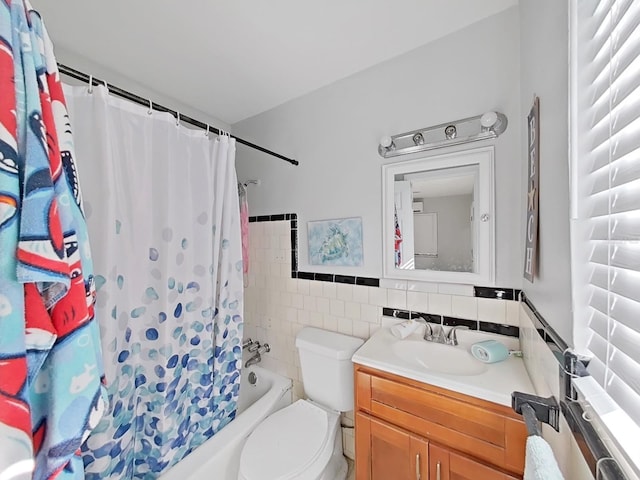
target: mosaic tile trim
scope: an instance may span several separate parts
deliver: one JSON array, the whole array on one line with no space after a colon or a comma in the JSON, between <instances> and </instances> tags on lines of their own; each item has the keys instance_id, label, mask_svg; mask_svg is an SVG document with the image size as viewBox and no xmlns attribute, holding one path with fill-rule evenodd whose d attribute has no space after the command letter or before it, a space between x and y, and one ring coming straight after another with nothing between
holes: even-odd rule
<instances>
[{"instance_id":1,"label":"mosaic tile trim","mask_svg":"<svg viewBox=\"0 0 640 480\"><path fill-rule=\"evenodd\" d=\"M405 319L414 318L421 318L430 323L438 324L442 324L446 326L464 326L472 330L480 331L514 337L519 337L519 327L488 322L426 313L383 307L383 315L388 316Z\"/></svg>"}]
</instances>

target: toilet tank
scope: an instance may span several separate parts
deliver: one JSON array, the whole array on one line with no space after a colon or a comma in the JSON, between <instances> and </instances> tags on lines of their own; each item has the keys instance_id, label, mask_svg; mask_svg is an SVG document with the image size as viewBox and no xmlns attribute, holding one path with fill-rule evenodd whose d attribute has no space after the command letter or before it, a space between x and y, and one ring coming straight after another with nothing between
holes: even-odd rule
<instances>
[{"instance_id":1,"label":"toilet tank","mask_svg":"<svg viewBox=\"0 0 640 480\"><path fill-rule=\"evenodd\" d=\"M338 333L311 327L304 327L298 334L296 338L296 346L299 350L300 364L304 389L309 399L333 410L344 412L353 410L354 390L353 367L351 359L355 351L364 343L362 339Z\"/></svg>"}]
</instances>

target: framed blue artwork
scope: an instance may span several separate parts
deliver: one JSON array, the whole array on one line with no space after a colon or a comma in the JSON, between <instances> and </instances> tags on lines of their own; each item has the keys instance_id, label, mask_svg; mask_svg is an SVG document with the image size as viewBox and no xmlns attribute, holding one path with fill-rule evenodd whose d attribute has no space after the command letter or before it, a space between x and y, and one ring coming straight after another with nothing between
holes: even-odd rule
<instances>
[{"instance_id":1,"label":"framed blue artwork","mask_svg":"<svg viewBox=\"0 0 640 480\"><path fill-rule=\"evenodd\" d=\"M310 264L315 265L350 266L361 266L363 262L363 240L362 219L359 217L308 222L308 236L309 258Z\"/></svg>"}]
</instances>

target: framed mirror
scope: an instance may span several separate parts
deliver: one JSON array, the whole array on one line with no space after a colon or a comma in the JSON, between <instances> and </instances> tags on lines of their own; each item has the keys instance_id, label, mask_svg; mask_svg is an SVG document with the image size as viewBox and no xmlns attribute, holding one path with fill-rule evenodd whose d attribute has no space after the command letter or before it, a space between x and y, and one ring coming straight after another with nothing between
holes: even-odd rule
<instances>
[{"instance_id":1,"label":"framed mirror","mask_svg":"<svg viewBox=\"0 0 640 480\"><path fill-rule=\"evenodd\" d=\"M484 147L386 165L382 166L383 186L383 261L384 277L388 278L420 281L482 285L492 285L494 281L495 263L494 172L494 147Z\"/></svg>"}]
</instances>

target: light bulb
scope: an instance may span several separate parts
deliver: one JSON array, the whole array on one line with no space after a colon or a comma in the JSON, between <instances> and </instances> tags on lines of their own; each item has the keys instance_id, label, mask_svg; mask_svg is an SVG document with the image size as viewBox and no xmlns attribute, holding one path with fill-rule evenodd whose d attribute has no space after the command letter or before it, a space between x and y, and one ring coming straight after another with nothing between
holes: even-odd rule
<instances>
[{"instance_id":1,"label":"light bulb","mask_svg":"<svg viewBox=\"0 0 640 480\"><path fill-rule=\"evenodd\" d=\"M491 111L482 115L480 121L482 127L486 128L490 128L496 124L498 117L496 112L492 111Z\"/></svg>"},{"instance_id":2,"label":"light bulb","mask_svg":"<svg viewBox=\"0 0 640 480\"><path fill-rule=\"evenodd\" d=\"M393 142L391 137L389 136L383 136L380 140L380 144L383 148L387 149L392 146Z\"/></svg>"}]
</instances>

